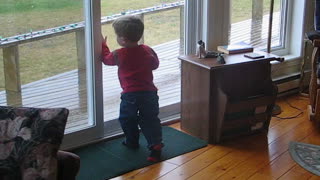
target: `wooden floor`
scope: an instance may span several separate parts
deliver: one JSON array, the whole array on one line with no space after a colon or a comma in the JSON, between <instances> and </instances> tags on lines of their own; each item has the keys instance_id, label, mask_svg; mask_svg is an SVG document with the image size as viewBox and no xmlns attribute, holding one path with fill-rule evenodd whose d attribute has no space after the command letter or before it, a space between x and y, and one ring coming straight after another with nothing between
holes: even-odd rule
<instances>
[{"instance_id":1,"label":"wooden floor","mask_svg":"<svg viewBox=\"0 0 320 180\"><path fill-rule=\"evenodd\" d=\"M308 99L294 94L293 96L285 97L278 99L277 103L282 108L283 112L278 116L285 119L273 117L270 124L269 131L266 135L262 133L254 135L237 138L222 143L218 145L209 145L204 148L158 163L151 166L136 170L115 178L113 180L135 179L142 180L160 179L163 180L172 180L189 179L194 180L229 179L250 179L254 180L271 179L285 179L292 180L297 179L301 180L310 179L320 179L320 177L312 174L301 167L291 158L287 148L290 141L296 141L313 144L320 145L320 133L308 119L307 112ZM286 119L284 118L295 116L301 112L304 113L296 118ZM180 130L180 124L178 123L170 126ZM294 106L303 110L301 111L294 108Z\"/></svg>"}]
</instances>

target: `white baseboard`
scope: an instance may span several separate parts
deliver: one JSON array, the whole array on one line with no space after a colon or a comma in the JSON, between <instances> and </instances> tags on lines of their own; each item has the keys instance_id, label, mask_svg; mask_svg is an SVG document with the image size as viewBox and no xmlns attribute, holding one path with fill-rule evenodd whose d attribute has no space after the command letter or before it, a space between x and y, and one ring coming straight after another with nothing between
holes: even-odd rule
<instances>
[{"instance_id":1,"label":"white baseboard","mask_svg":"<svg viewBox=\"0 0 320 180\"><path fill-rule=\"evenodd\" d=\"M300 81L301 76L299 74L297 75L293 75L290 77L288 77L281 79L276 80L275 83L277 84L278 90L278 95L285 94L291 91L292 92L299 92L300 88ZM311 72L309 71L307 72L305 72L304 77L302 83L301 83L303 87L301 88L305 88L309 85ZM286 80L287 79L289 80ZM278 82L280 83L277 83Z\"/></svg>"}]
</instances>

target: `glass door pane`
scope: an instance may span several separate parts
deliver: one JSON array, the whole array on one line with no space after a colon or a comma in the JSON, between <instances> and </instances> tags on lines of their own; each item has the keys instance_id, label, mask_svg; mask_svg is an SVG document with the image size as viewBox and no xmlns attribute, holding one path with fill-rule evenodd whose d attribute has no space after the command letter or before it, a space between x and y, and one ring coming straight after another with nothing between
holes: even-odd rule
<instances>
[{"instance_id":1,"label":"glass door pane","mask_svg":"<svg viewBox=\"0 0 320 180\"><path fill-rule=\"evenodd\" d=\"M88 116L88 107L93 97L91 93L89 97L87 95L92 85L93 78L88 76L86 68L91 67L92 60L87 60L85 50L85 27L84 4L82 0L54 0L56 1L46 0L39 1L29 0L20 1L12 0L0 0L1 4L0 11L0 70L0 86L0 105L48 108L63 107L70 109L66 130L67 135L95 126L95 121L92 116Z\"/></svg>"},{"instance_id":2,"label":"glass door pane","mask_svg":"<svg viewBox=\"0 0 320 180\"><path fill-rule=\"evenodd\" d=\"M180 114L180 62L177 58L183 47L183 39L183 27L183 15L184 1L170 0L154 0L148 1L142 0L128 1L106 0L101 0L102 28L102 33L108 36L108 45L111 51L120 48L116 41L116 37L112 27L113 20L123 15L127 15L132 14L140 16L143 21L145 26L144 35L140 42L152 47L158 55L160 62L159 68L153 72L154 76L154 82L158 89L160 112L159 118L163 119ZM120 97L121 89L117 75L117 66L107 66L103 65L103 79L104 109L105 134L110 135L121 132L121 130L117 119L119 115Z\"/></svg>"}]
</instances>

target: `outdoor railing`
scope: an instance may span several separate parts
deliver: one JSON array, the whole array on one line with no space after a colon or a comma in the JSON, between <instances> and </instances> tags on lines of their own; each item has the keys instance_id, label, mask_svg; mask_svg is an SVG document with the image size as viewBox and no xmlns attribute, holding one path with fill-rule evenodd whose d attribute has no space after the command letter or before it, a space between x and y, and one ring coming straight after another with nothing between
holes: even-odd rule
<instances>
[{"instance_id":1,"label":"outdoor railing","mask_svg":"<svg viewBox=\"0 0 320 180\"><path fill-rule=\"evenodd\" d=\"M86 66L85 63L85 56L84 54L85 50L84 21L76 23L60 26L43 30L31 32L14 36L4 38L0 37L0 47L3 51L3 61L5 81L5 87L7 102L8 105L12 105L17 106L22 105L21 84L20 76L19 59L19 45L26 43L63 35L75 32L76 34L76 47L77 51L78 71L79 85L83 87L85 86L85 81L83 81L83 77L85 79ZM183 19L183 13L184 1L180 1L173 3L169 3L151 7L137 10L131 10L110 16L106 16L101 18L101 25L111 24L114 20L121 16L130 14L131 15L138 15L143 21L145 15L180 8L180 21L184 20ZM143 43L144 39L143 36L139 43ZM180 31L184 29L181 27ZM179 33L182 35L184 33Z\"/></svg>"}]
</instances>

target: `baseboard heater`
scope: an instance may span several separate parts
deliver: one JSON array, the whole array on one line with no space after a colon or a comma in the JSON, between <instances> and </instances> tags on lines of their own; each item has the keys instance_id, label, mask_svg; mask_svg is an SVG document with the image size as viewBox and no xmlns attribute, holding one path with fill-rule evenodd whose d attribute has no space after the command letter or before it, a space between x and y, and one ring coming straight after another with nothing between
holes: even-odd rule
<instances>
[{"instance_id":1,"label":"baseboard heater","mask_svg":"<svg viewBox=\"0 0 320 180\"><path fill-rule=\"evenodd\" d=\"M304 88L305 89L308 87L310 79L310 72L305 72L304 78L303 78L302 83L300 79L301 77L300 73L289 76L284 78L280 78L276 80L272 81L277 85L278 89L278 95L279 97L282 96L297 93L300 91L300 88ZM300 87L300 83L302 86L304 87Z\"/></svg>"}]
</instances>

